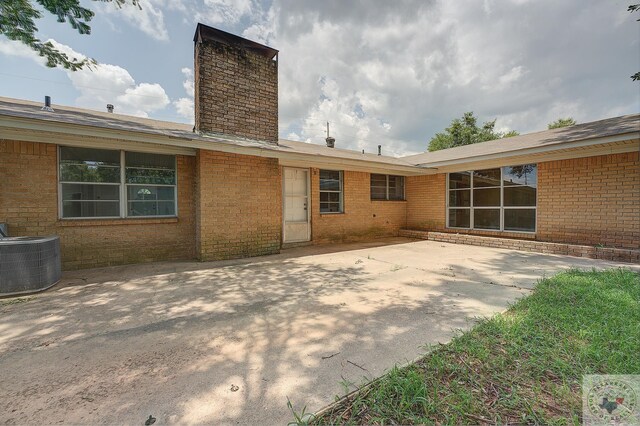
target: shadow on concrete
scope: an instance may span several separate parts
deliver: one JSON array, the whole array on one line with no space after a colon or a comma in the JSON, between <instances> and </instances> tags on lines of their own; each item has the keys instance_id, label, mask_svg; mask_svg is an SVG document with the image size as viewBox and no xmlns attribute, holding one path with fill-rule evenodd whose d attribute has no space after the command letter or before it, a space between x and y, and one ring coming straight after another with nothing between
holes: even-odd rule
<instances>
[{"instance_id":1,"label":"shadow on concrete","mask_svg":"<svg viewBox=\"0 0 640 426\"><path fill-rule=\"evenodd\" d=\"M350 245L348 250L306 247L278 255L236 263L193 263L181 262L117 267L69 273L61 287L23 303L0 305L0 369L3 373L0 400L0 421L7 423L136 423L153 414L161 423L280 424L292 419L285 405L289 396L299 411L303 404L315 411L345 392L340 381L360 383L363 379L377 377L396 363L416 358L424 344L448 341L457 328L468 328L477 316L492 315L528 292L538 278L571 267L608 267L607 262L422 241L373 247Z\"/></svg>"}]
</instances>

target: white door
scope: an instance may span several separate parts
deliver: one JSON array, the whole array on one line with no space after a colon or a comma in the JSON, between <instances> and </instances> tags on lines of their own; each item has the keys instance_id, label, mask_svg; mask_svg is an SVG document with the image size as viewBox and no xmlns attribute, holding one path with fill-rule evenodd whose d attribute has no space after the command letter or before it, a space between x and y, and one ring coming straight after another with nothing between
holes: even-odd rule
<instances>
[{"instance_id":1,"label":"white door","mask_svg":"<svg viewBox=\"0 0 640 426\"><path fill-rule=\"evenodd\" d=\"M309 169L288 168L284 168L283 191L283 201L284 219L283 240L285 243L310 241L310 236L309 194Z\"/></svg>"}]
</instances>

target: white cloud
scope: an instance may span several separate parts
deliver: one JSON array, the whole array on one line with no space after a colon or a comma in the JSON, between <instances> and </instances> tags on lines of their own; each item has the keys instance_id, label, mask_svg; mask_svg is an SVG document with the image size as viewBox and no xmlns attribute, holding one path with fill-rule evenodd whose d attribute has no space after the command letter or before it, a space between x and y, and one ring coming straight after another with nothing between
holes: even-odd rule
<instances>
[{"instance_id":1,"label":"white cloud","mask_svg":"<svg viewBox=\"0 0 640 426\"><path fill-rule=\"evenodd\" d=\"M370 114L366 105L371 105L364 96L357 92L344 93L335 80L329 79L323 79L318 82L322 96L307 112L302 124L301 135L291 131L290 135L295 136L298 140L302 139L316 143L323 143L326 136L326 121L330 123L330 135L336 139L336 146L374 153L378 144L384 145L385 153L399 155L407 153L407 148L404 142L394 139L390 132L391 124L382 121L374 114Z\"/></svg>"},{"instance_id":2,"label":"white cloud","mask_svg":"<svg viewBox=\"0 0 640 426\"><path fill-rule=\"evenodd\" d=\"M162 87L156 83L152 84L148 83L141 83L125 89L125 93L117 97L117 104L122 105L122 109L126 111L128 110L133 111L132 114L142 116L147 116L147 112L151 112L163 108L169 104L169 98Z\"/></svg>"},{"instance_id":3,"label":"white cloud","mask_svg":"<svg viewBox=\"0 0 640 426\"><path fill-rule=\"evenodd\" d=\"M545 129L548 122L570 114L580 122L603 118L613 111L632 112L639 107L634 87L628 76L636 71L636 62L629 53L637 49L636 23L630 20L621 25L601 26L599 21L615 21L624 11L594 0L577 8L574 2L560 3L549 0L537 2L518 0L506 2L486 1L436 2L372 0L364 3L318 2L311 4L294 0L274 0L270 10L254 17L242 34L256 41L265 41L279 50L280 132L321 144L324 138L323 123L330 120L335 131L337 146L374 151L379 141L393 152L424 150L430 138L466 111L474 111L480 121L497 119L498 128L514 129L522 133Z\"/></svg>"},{"instance_id":4,"label":"white cloud","mask_svg":"<svg viewBox=\"0 0 640 426\"><path fill-rule=\"evenodd\" d=\"M2 38L4 39L0 39L0 53L9 56L14 56L32 59L38 61L41 65L45 65L46 61L43 57L38 56L34 51L24 44L18 41L14 41Z\"/></svg>"},{"instance_id":5,"label":"white cloud","mask_svg":"<svg viewBox=\"0 0 640 426\"><path fill-rule=\"evenodd\" d=\"M185 76L185 80L183 82L183 86L188 96L193 97L194 97L195 90L194 81L194 75L192 69L187 67L185 67L181 69L182 74Z\"/></svg>"},{"instance_id":6,"label":"white cloud","mask_svg":"<svg viewBox=\"0 0 640 426\"><path fill-rule=\"evenodd\" d=\"M194 102L193 98L183 97L173 102L174 107L175 107L178 114L183 117L187 119L192 123L194 122Z\"/></svg>"},{"instance_id":7,"label":"white cloud","mask_svg":"<svg viewBox=\"0 0 640 426\"><path fill-rule=\"evenodd\" d=\"M181 69L181 71L185 78L183 82L183 86L188 97L182 97L174 101L173 104L178 114L182 117L189 120L190 124L194 122L194 95L195 93L193 69L186 67Z\"/></svg>"},{"instance_id":8,"label":"white cloud","mask_svg":"<svg viewBox=\"0 0 640 426\"><path fill-rule=\"evenodd\" d=\"M514 83L520 79L524 75L524 70L522 66L515 66L498 78L498 84L501 86L508 86Z\"/></svg>"},{"instance_id":9,"label":"white cloud","mask_svg":"<svg viewBox=\"0 0 640 426\"><path fill-rule=\"evenodd\" d=\"M76 71L65 71L68 77L76 89L80 92L80 96L76 99L76 104L80 106L104 111L107 103L113 104L117 113L129 114L143 117L147 117L149 113L165 108L171 102L162 86L156 83L142 83L138 84L126 69L116 65L98 63L99 64ZM71 57L83 59L87 56L74 51L70 46L59 43L54 40L49 40L57 49Z\"/></svg>"},{"instance_id":10,"label":"white cloud","mask_svg":"<svg viewBox=\"0 0 640 426\"><path fill-rule=\"evenodd\" d=\"M163 109L171 102L161 84L153 83L137 83L127 70L117 65L99 63L76 71L63 70L79 94L76 100L78 106L104 111L109 103L115 105L115 112L145 117L150 113ZM45 60L32 50L20 43L0 40L0 53L28 58L45 67ZM54 40L49 39L56 49L69 57L79 60L86 59L85 55L75 51L70 47Z\"/></svg>"},{"instance_id":11,"label":"white cloud","mask_svg":"<svg viewBox=\"0 0 640 426\"><path fill-rule=\"evenodd\" d=\"M639 68L637 24L626 8L595 0L558 2L551 0L494 0L449 2L444 0L369 0L362 2L275 0L144 0L142 13L133 9L108 16L118 25L124 18L158 39L168 39L167 26L184 29L188 38L197 20L279 49L279 133L323 145L325 122L329 121L338 146L374 152L379 143L389 152L417 152L425 149L430 138L466 111L473 111L481 122L496 119L499 129L514 129L522 133L544 129L549 121L569 115L582 122L640 110L637 85L628 78ZM119 111L155 112L167 101L160 90L137 83L125 69L104 67L87 82L77 75L75 84L107 89L111 92L82 89L79 103L104 109L104 98L109 98ZM177 115L193 121L193 77L189 67L180 74L164 71L179 94L171 103ZM16 55L28 55L23 48L0 42L0 52ZM176 49L190 49L184 35L166 45ZM131 101L137 98L158 100L148 105ZM148 75L164 75L149 64ZM179 69L191 61L174 65ZM120 25L126 33L129 25Z\"/></svg>"},{"instance_id":12,"label":"white cloud","mask_svg":"<svg viewBox=\"0 0 640 426\"><path fill-rule=\"evenodd\" d=\"M203 7L195 16L198 21L206 22L211 25L222 24L230 25L239 22L243 17L252 15L257 4L250 0L204 0Z\"/></svg>"},{"instance_id":13,"label":"white cloud","mask_svg":"<svg viewBox=\"0 0 640 426\"><path fill-rule=\"evenodd\" d=\"M170 0L166 4L165 0L139 0L139 7L128 2L125 3L119 7L113 3L102 5L101 10L110 14L116 14L122 18L135 28L140 30L149 36L157 40L164 41L168 41L169 37L164 18L163 8L169 8L173 2Z\"/></svg>"}]
</instances>

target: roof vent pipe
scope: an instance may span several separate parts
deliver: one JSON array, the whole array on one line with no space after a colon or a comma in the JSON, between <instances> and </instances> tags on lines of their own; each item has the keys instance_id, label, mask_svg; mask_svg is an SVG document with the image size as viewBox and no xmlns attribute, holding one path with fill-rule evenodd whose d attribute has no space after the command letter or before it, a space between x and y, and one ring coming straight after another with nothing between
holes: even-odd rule
<instances>
[{"instance_id":1,"label":"roof vent pipe","mask_svg":"<svg viewBox=\"0 0 640 426\"><path fill-rule=\"evenodd\" d=\"M51 97L47 95L45 97L44 106L40 109L43 111L54 112L53 108L51 106Z\"/></svg>"},{"instance_id":2,"label":"roof vent pipe","mask_svg":"<svg viewBox=\"0 0 640 426\"><path fill-rule=\"evenodd\" d=\"M335 138L331 137L329 133L329 122L327 122L327 136L325 140L326 142L327 147L332 148L336 147L335 146Z\"/></svg>"},{"instance_id":3,"label":"roof vent pipe","mask_svg":"<svg viewBox=\"0 0 640 426\"><path fill-rule=\"evenodd\" d=\"M336 147L335 146L335 138L328 136L330 137L325 138L327 147L332 148Z\"/></svg>"},{"instance_id":4,"label":"roof vent pipe","mask_svg":"<svg viewBox=\"0 0 640 426\"><path fill-rule=\"evenodd\" d=\"M381 156L381 145L378 145L378 156Z\"/></svg>"},{"instance_id":5,"label":"roof vent pipe","mask_svg":"<svg viewBox=\"0 0 640 426\"><path fill-rule=\"evenodd\" d=\"M114 107L115 106L111 104L107 104L106 108L109 113L113 113Z\"/></svg>"}]
</instances>

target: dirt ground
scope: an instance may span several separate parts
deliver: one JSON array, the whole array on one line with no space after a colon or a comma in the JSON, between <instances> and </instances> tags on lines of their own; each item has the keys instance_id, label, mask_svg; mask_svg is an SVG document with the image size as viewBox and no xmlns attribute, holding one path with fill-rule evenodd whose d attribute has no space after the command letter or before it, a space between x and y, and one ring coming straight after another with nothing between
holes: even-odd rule
<instances>
[{"instance_id":1,"label":"dirt ground","mask_svg":"<svg viewBox=\"0 0 640 426\"><path fill-rule=\"evenodd\" d=\"M379 376L396 363L404 363L425 352L423 345L449 341L455 330L469 328L474 318L502 311L516 299L529 293L539 278L573 266L583 268L621 266L611 262L424 241L414 241L398 238L366 243L290 249L278 255L239 261L202 263L190 262L159 263L87 270L65 273L62 282L47 292L20 299L0 299L0 423L17 424L89 423L96 424L143 424L150 414L157 418L156 425L171 423L250 424L285 424L293 418L286 405L288 397L297 409L318 410L362 381Z\"/></svg>"}]
</instances>

